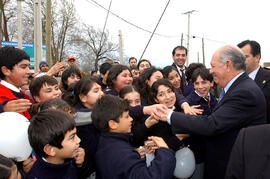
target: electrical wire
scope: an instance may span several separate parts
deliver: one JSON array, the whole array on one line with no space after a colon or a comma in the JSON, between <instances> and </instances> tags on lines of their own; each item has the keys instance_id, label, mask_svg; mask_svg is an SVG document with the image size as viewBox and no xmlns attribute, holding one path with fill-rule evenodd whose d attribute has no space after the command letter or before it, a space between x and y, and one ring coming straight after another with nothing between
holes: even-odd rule
<instances>
[{"instance_id":1,"label":"electrical wire","mask_svg":"<svg viewBox=\"0 0 270 179\"><path fill-rule=\"evenodd\" d=\"M161 20L170 2L170 0L168 0L168 1L162 13L160 18L159 19L157 24L151 35L149 40L140 58L140 60L141 60L148 46L149 45L152 38Z\"/></svg>"}]
</instances>

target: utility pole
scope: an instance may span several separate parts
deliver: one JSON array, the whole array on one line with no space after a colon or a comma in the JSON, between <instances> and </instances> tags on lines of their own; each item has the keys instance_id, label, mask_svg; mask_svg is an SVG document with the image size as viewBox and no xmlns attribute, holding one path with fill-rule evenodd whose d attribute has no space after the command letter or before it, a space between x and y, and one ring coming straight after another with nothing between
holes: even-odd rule
<instances>
[{"instance_id":1,"label":"utility pole","mask_svg":"<svg viewBox=\"0 0 270 179\"><path fill-rule=\"evenodd\" d=\"M120 60L120 64L124 65L123 56L123 48L122 37L122 33L120 29L119 31L119 50Z\"/></svg>"},{"instance_id":2,"label":"utility pole","mask_svg":"<svg viewBox=\"0 0 270 179\"><path fill-rule=\"evenodd\" d=\"M17 19L18 27L17 31L18 29L18 35L17 33L18 37L18 48L21 49L22 49L22 1L24 0L17 0Z\"/></svg>"},{"instance_id":3,"label":"utility pole","mask_svg":"<svg viewBox=\"0 0 270 179\"><path fill-rule=\"evenodd\" d=\"M183 32L181 35L181 46L183 46Z\"/></svg>"},{"instance_id":4,"label":"utility pole","mask_svg":"<svg viewBox=\"0 0 270 179\"><path fill-rule=\"evenodd\" d=\"M202 39L202 51L203 63L205 66L205 55L204 42L204 36Z\"/></svg>"},{"instance_id":5,"label":"utility pole","mask_svg":"<svg viewBox=\"0 0 270 179\"><path fill-rule=\"evenodd\" d=\"M49 68L50 67L52 66L51 53L51 15L52 17L51 8L51 0L47 0L46 18L46 60L48 64Z\"/></svg>"},{"instance_id":6,"label":"utility pole","mask_svg":"<svg viewBox=\"0 0 270 179\"><path fill-rule=\"evenodd\" d=\"M189 47L190 33L190 14L192 14L192 13L197 11L195 10L190 10L192 11L188 11L182 14L187 15L188 15L188 25L187 40L187 47L186 47L189 53ZM188 61L189 60L187 56L186 64L188 65L189 64Z\"/></svg>"},{"instance_id":7,"label":"utility pole","mask_svg":"<svg viewBox=\"0 0 270 179\"><path fill-rule=\"evenodd\" d=\"M39 69L38 65L39 63L42 59L42 34L41 17L41 0L34 0L34 58L35 64L34 69L36 73Z\"/></svg>"}]
</instances>

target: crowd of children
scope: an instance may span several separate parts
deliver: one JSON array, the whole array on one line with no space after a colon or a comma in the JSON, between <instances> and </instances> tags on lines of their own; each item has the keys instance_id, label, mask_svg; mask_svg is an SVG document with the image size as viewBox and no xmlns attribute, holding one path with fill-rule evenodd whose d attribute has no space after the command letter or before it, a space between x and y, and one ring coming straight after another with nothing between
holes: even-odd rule
<instances>
[{"instance_id":1,"label":"crowd of children","mask_svg":"<svg viewBox=\"0 0 270 179\"><path fill-rule=\"evenodd\" d=\"M22 50L12 47L2 47L0 51L0 112L17 112L30 119L30 125L28 131L29 141L33 151L30 157L23 162L17 163L18 169L12 160L0 155L0 178L14 178L18 177L43 179L54 178L82 178L113 179L142 178L167 179L174 178L173 174L176 161L174 152L188 145L194 152L197 164L204 164L204 137L186 133L174 134L169 124L154 118L153 111L167 108L188 114L199 115L209 115L217 102L210 90L213 85L213 78L207 69L202 65L198 65L187 82L193 84L188 87L190 92L184 97L181 87L181 77L176 67L168 66L163 69L156 68L146 59L137 62L135 57L130 58L130 67L118 64L103 63L100 68L100 77L84 77L79 69L73 65L65 70L59 83L55 78L48 73L32 79L29 84L30 68L29 56ZM147 168L145 153L155 153L155 158ZM200 179L202 175L196 176L196 172L201 173L204 167L198 166L193 178ZM29 89L22 91L22 85L29 85ZM70 58L72 62L76 59Z\"/></svg>"}]
</instances>

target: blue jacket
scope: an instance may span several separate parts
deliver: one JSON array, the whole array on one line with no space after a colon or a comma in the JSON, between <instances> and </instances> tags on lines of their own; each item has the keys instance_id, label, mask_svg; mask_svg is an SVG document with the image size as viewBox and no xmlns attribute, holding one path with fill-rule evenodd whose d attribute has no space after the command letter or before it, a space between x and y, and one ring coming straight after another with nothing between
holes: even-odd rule
<instances>
[{"instance_id":1,"label":"blue jacket","mask_svg":"<svg viewBox=\"0 0 270 179\"><path fill-rule=\"evenodd\" d=\"M151 163L151 165L147 168L145 159L141 159L139 155L135 150L129 143L130 135L128 134L105 132L101 134L96 155L96 159L97 171L96 179L154 179L168 179L172 178L175 165L176 161L174 153L171 149L161 148L157 150L155 158Z\"/></svg>"},{"instance_id":2,"label":"blue jacket","mask_svg":"<svg viewBox=\"0 0 270 179\"><path fill-rule=\"evenodd\" d=\"M190 148L194 153L194 154L196 161L197 164L200 163L204 162L205 158L205 154L206 142L205 136L198 135L194 134L192 134L189 138L185 139L188 144L189 142ZM203 98L196 94L194 90L186 97L186 98L190 106L195 105L200 105L200 109L202 109L204 110L202 115L210 115L212 112L217 103L217 101L215 97L210 93L210 105L208 105L208 102Z\"/></svg>"},{"instance_id":3,"label":"blue jacket","mask_svg":"<svg viewBox=\"0 0 270 179\"><path fill-rule=\"evenodd\" d=\"M188 102L190 106L195 105L201 105L200 108L201 109L205 110L204 111L202 115L210 115L215 107L217 103L217 101L215 97L210 93L210 107L208 104L206 100L198 95L199 94L196 94L194 90L186 97L186 99Z\"/></svg>"},{"instance_id":4,"label":"blue jacket","mask_svg":"<svg viewBox=\"0 0 270 179\"><path fill-rule=\"evenodd\" d=\"M36 155L37 160L35 162L30 170L27 174L25 178L28 179L73 179L77 179L77 169L75 165L74 159L70 159L66 160L63 164L53 164L46 162L38 156Z\"/></svg>"},{"instance_id":5,"label":"blue jacket","mask_svg":"<svg viewBox=\"0 0 270 179\"><path fill-rule=\"evenodd\" d=\"M91 109L86 108L81 105L82 104L77 104L75 107L76 112L74 117L76 125L78 138L79 137L81 140L80 145L85 151L85 161L88 172L87 172L89 176L95 170L94 159L100 134L100 132L96 129L92 123L91 114Z\"/></svg>"}]
</instances>

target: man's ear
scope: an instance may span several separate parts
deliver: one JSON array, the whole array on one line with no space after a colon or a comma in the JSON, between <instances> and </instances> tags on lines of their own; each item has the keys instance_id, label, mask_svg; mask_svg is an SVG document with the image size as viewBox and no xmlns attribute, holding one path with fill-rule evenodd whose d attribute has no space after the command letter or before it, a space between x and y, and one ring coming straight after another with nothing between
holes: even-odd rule
<instances>
[{"instance_id":1,"label":"man's ear","mask_svg":"<svg viewBox=\"0 0 270 179\"><path fill-rule=\"evenodd\" d=\"M227 60L225 63L225 65L226 65L228 70L231 70L233 68L233 64L231 60Z\"/></svg>"},{"instance_id":2,"label":"man's ear","mask_svg":"<svg viewBox=\"0 0 270 179\"><path fill-rule=\"evenodd\" d=\"M46 144L43 149L44 152L49 156L54 157L56 155L56 151L55 151L54 147L48 144Z\"/></svg>"},{"instance_id":3,"label":"man's ear","mask_svg":"<svg viewBox=\"0 0 270 179\"><path fill-rule=\"evenodd\" d=\"M118 125L118 123L117 122L113 120L109 120L108 124L110 129L114 130L117 129Z\"/></svg>"},{"instance_id":4,"label":"man's ear","mask_svg":"<svg viewBox=\"0 0 270 179\"><path fill-rule=\"evenodd\" d=\"M5 66L3 66L2 65L1 70L4 75L5 76L9 76L9 75L11 72L12 71Z\"/></svg>"},{"instance_id":5,"label":"man's ear","mask_svg":"<svg viewBox=\"0 0 270 179\"><path fill-rule=\"evenodd\" d=\"M156 97L155 99L154 97L154 101L158 104L159 104L159 102Z\"/></svg>"}]
</instances>

